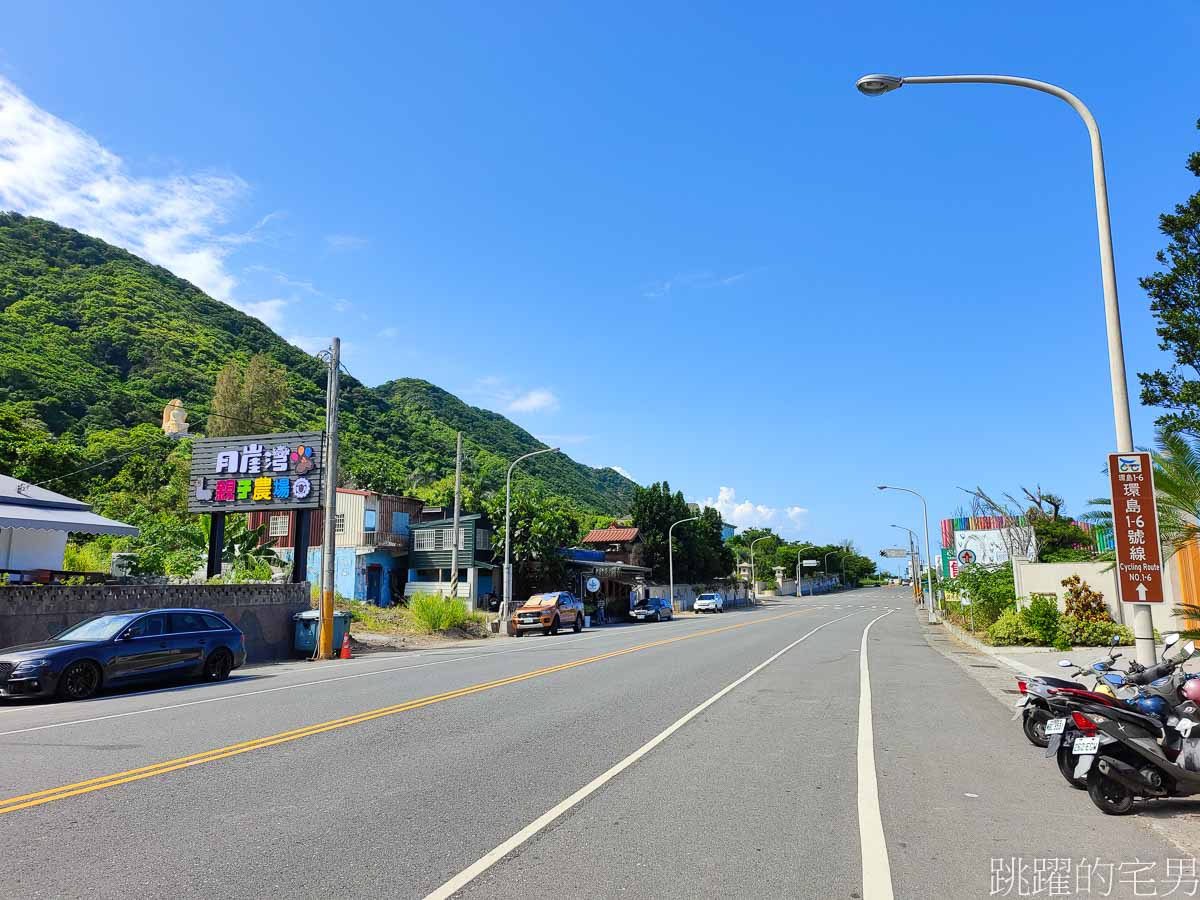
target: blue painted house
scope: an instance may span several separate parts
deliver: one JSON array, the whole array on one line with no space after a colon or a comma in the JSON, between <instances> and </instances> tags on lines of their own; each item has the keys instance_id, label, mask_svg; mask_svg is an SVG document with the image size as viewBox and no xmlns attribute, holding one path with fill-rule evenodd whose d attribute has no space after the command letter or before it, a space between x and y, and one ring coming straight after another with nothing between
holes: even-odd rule
<instances>
[{"instance_id":1,"label":"blue painted house","mask_svg":"<svg viewBox=\"0 0 1200 900\"><path fill-rule=\"evenodd\" d=\"M335 515L335 592L343 597L388 606L404 597L409 568L410 527L421 515L423 503L418 499L347 488L338 488ZM297 516L310 515L308 569L310 582L318 582L321 570L324 510L313 511L261 512L249 513L251 529L266 523L268 536L276 540L275 550L283 562L290 563L294 554Z\"/></svg>"}]
</instances>

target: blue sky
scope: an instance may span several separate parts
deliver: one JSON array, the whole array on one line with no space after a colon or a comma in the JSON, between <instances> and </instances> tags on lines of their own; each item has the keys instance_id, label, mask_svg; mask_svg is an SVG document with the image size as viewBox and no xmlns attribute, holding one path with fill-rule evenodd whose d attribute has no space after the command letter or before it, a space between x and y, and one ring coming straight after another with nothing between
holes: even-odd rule
<instances>
[{"instance_id":1,"label":"blue sky","mask_svg":"<svg viewBox=\"0 0 1200 900\"><path fill-rule=\"evenodd\" d=\"M852 86L861 73L1011 72L1057 82L1081 95L1097 115L1105 140L1130 377L1165 363L1137 277L1154 269L1157 215L1199 188L1182 163L1200 143L1193 63L1200 18L1193 2L1164 2L1144 12L1117 1L1022 15L1011 4L771 5L606 4L588 11L557 4L483 5L150 4L23 4L6 9L0 56L0 205L57 218L154 258L311 350L340 334L350 370L367 383L418 376L497 411L593 466L617 465L643 483L665 478L694 500L719 502L730 518L818 541L851 537L868 553L895 542L889 523L918 524L916 501L872 489L881 480L925 490L935 521L964 502L958 485L1005 491L1039 483L1066 496L1071 513L1105 488L1100 466L1114 442L1086 132L1068 106L1030 91L982 86L911 86L880 100L863 99ZM1135 409L1135 439L1150 442L1154 412Z\"/></svg>"}]
</instances>

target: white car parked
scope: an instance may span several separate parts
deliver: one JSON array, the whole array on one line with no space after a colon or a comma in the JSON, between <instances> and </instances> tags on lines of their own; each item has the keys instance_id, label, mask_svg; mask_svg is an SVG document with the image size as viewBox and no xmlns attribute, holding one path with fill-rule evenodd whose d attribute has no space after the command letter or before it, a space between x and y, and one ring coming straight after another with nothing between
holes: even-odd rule
<instances>
[{"instance_id":1,"label":"white car parked","mask_svg":"<svg viewBox=\"0 0 1200 900\"><path fill-rule=\"evenodd\" d=\"M693 609L696 613L708 612L723 613L723 599L721 594L717 593L706 593L698 596L694 602Z\"/></svg>"}]
</instances>

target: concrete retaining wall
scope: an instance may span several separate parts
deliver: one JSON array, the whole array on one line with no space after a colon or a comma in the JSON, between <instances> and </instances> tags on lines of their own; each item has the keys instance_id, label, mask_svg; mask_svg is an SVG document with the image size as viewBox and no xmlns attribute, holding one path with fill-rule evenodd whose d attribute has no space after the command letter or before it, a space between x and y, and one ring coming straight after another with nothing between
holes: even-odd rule
<instances>
[{"instance_id":1,"label":"concrete retaining wall","mask_svg":"<svg viewBox=\"0 0 1200 900\"><path fill-rule=\"evenodd\" d=\"M310 586L303 584L168 585L21 586L0 588L0 648L45 639L76 623L100 613L134 609L172 607L194 607L214 610L225 616L245 633L248 659L255 662L289 658L292 645L292 614L310 607Z\"/></svg>"}]
</instances>

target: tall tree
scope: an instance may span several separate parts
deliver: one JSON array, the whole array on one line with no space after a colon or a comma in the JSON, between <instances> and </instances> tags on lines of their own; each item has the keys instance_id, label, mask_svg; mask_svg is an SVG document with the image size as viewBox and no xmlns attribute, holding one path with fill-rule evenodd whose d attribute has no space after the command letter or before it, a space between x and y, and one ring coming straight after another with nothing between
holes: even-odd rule
<instances>
[{"instance_id":1,"label":"tall tree","mask_svg":"<svg viewBox=\"0 0 1200 900\"><path fill-rule=\"evenodd\" d=\"M265 354L255 354L244 367L237 359L230 359L219 372L214 389L211 411L206 424L205 433L209 436L226 436L270 432L277 428L288 396L287 371Z\"/></svg>"},{"instance_id":2,"label":"tall tree","mask_svg":"<svg viewBox=\"0 0 1200 900\"><path fill-rule=\"evenodd\" d=\"M1158 424L1171 430L1185 429L1200 435L1200 190L1170 212L1160 216L1159 229L1168 239L1168 246L1155 255L1164 270L1140 279L1140 284L1151 297L1151 309L1159 323L1155 331L1161 340L1160 348L1172 352L1175 362L1168 371L1158 370L1137 375L1142 385L1141 399L1144 404L1161 407L1170 411L1156 419ZM1186 167L1194 176L1200 177L1200 150L1189 155Z\"/></svg>"},{"instance_id":3,"label":"tall tree","mask_svg":"<svg viewBox=\"0 0 1200 900\"><path fill-rule=\"evenodd\" d=\"M576 545L582 536L580 515L569 501L535 489L514 491L511 506L511 520L512 534L510 543L514 580L514 598L522 600L529 592L540 589L569 588L566 561L560 551ZM503 495L496 495L482 503L495 528L493 546L498 561L502 562L505 536L505 499Z\"/></svg>"}]
</instances>

